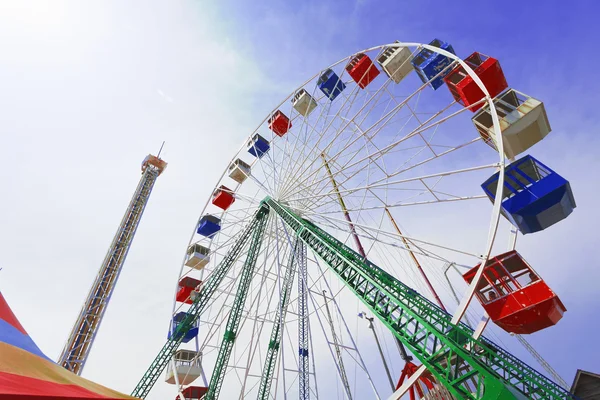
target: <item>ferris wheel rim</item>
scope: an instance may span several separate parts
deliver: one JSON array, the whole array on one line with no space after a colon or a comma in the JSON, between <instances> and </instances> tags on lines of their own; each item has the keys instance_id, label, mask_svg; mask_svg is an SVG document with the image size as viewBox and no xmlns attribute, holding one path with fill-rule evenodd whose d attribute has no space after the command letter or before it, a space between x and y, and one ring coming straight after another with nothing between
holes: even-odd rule
<instances>
[{"instance_id":1,"label":"ferris wheel rim","mask_svg":"<svg viewBox=\"0 0 600 400\"><path fill-rule=\"evenodd\" d=\"M199 220L206 214L219 215L222 219L229 211L225 210L215 213L207 213L211 203L212 194L223 184L230 165L244 152L246 144L265 124L269 118L277 110L294 96L298 91L302 89L326 70L337 66L358 54L382 49L387 47L427 49L445 56L459 63L476 83L485 95L485 100L492 116L493 128L497 138L497 151L499 155L499 161L495 166L500 171L499 180L491 214L491 218L486 246L486 251L481 261L481 266L477 275L470 286L470 294L464 296L462 302L454 316L453 323L460 322L469 305L470 301L474 295L477 282L483 272L483 268L490 257L493 245L496 239L501 212L500 207L505 165L504 148L499 119L493 101L483 83L471 68L458 56L445 50L427 44L413 43L398 43L376 46L360 51L343 58L318 72L295 89L272 110L267 115L244 141L227 164L203 207L199 218L195 223L187 248L198 241L194 241ZM184 273L186 256L184 255L178 275L173 298L173 315L177 309L177 303L176 296L179 280L188 274ZM242 183L236 183L231 191L235 193ZM257 158L251 164L259 163L261 159ZM210 244L216 238L210 238Z\"/></svg>"},{"instance_id":2,"label":"ferris wheel rim","mask_svg":"<svg viewBox=\"0 0 600 400\"><path fill-rule=\"evenodd\" d=\"M452 53L440 48L426 44L415 42L396 42L392 43L374 46L354 53L343 58L322 69L305 81L295 89L269 112L252 132L242 143L223 171L207 200L195 225L188 243L188 247L194 243L195 230L199 220L205 213L210 204L212 193L218 189L227 173L229 167L244 150L249 139L260 130L270 116L307 84L312 81L325 71L341 64L356 55L389 47L404 48L424 48L443 55L459 63L483 92L491 113L494 130L498 141L497 150L499 157L499 161L496 165L500 173L491 217L492 221L486 246L487 250L483 254L487 256L480 265L485 265L490 256L500 218L500 207L505 165L504 149L498 114L487 89L481 80L469 65L465 63L463 59ZM185 256L183 257L178 277L181 277L185 266ZM176 307L175 295L173 296L173 311ZM234 192L242 185L236 182ZM478 274L472 281L477 281L482 274ZM219 215L224 216L228 210L223 210ZM471 285L473 289L473 293L468 297L473 298L474 290L475 285ZM479 272L484 271L482 266ZM465 314L463 309L460 314Z\"/></svg>"}]
</instances>

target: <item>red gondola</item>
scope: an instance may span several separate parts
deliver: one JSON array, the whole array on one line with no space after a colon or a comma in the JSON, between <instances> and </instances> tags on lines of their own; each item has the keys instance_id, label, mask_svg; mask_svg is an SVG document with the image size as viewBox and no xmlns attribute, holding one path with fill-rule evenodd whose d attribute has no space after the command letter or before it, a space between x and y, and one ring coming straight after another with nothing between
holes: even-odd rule
<instances>
[{"instance_id":1,"label":"red gondola","mask_svg":"<svg viewBox=\"0 0 600 400\"><path fill-rule=\"evenodd\" d=\"M496 97L500 93L508 87L503 71L498 60L480 53L474 52L463 61L473 69L484 85L492 98ZM468 107L478 102L485 96L477 84L465 70L462 65L458 65L455 69L450 72L444 79L455 100L464 106ZM469 107L472 112L476 111L486 104L481 103L475 106Z\"/></svg>"},{"instance_id":2,"label":"red gondola","mask_svg":"<svg viewBox=\"0 0 600 400\"><path fill-rule=\"evenodd\" d=\"M193 300L190 296L193 290L201 284L201 281L190 277L186 276L179 281L179 289L176 296L176 301L181 303L192 304Z\"/></svg>"},{"instance_id":3,"label":"red gondola","mask_svg":"<svg viewBox=\"0 0 600 400\"><path fill-rule=\"evenodd\" d=\"M475 293L477 297L492 320L505 331L520 334L529 334L554 325L561 319L566 308L558 297L517 252L513 250L489 259ZM462 275L466 282L470 284L474 278L479 265Z\"/></svg>"},{"instance_id":4,"label":"red gondola","mask_svg":"<svg viewBox=\"0 0 600 400\"><path fill-rule=\"evenodd\" d=\"M348 65L346 66L346 70L348 73L361 89L363 89L379 75L379 71L368 56L362 53L360 53L352 58Z\"/></svg>"},{"instance_id":5,"label":"red gondola","mask_svg":"<svg viewBox=\"0 0 600 400\"><path fill-rule=\"evenodd\" d=\"M287 116L278 109L268 120L268 125L271 130L280 137L284 136L292 126L291 122Z\"/></svg>"},{"instance_id":6,"label":"red gondola","mask_svg":"<svg viewBox=\"0 0 600 400\"><path fill-rule=\"evenodd\" d=\"M208 387L190 386L186 388L181 392L186 400L200 400L208 391ZM176 400L180 400L180 396L177 396Z\"/></svg>"},{"instance_id":7,"label":"red gondola","mask_svg":"<svg viewBox=\"0 0 600 400\"><path fill-rule=\"evenodd\" d=\"M232 193L231 189L230 189L222 185L213 193L212 205L213 204L222 209L226 210L232 205L235 200L235 198Z\"/></svg>"}]
</instances>

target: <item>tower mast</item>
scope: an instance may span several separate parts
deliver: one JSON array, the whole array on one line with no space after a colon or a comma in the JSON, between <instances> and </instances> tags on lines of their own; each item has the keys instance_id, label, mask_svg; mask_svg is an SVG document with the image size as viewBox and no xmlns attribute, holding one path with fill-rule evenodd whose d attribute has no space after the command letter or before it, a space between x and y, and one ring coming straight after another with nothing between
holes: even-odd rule
<instances>
[{"instance_id":1,"label":"tower mast","mask_svg":"<svg viewBox=\"0 0 600 400\"><path fill-rule=\"evenodd\" d=\"M81 374L115 286L153 187L157 178L166 168L167 163L156 156L148 155L141 164L142 176L97 275L58 361L63 367L81 376Z\"/></svg>"}]
</instances>

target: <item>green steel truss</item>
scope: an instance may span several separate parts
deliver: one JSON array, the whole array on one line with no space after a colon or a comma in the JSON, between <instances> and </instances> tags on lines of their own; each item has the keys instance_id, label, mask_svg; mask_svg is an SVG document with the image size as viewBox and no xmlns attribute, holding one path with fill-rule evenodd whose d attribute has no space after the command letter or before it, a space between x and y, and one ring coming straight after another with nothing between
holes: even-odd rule
<instances>
[{"instance_id":1,"label":"green steel truss","mask_svg":"<svg viewBox=\"0 0 600 400\"><path fill-rule=\"evenodd\" d=\"M362 257L329 234L267 196L263 202L279 215L301 240L329 266L333 271L428 369L457 398L490 400L495 399L574 399L570 393L526 364L484 337L477 340L472 338L473 330L464 324L453 325L449 314L380 268Z\"/></svg>"},{"instance_id":2,"label":"green steel truss","mask_svg":"<svg viewBox=\"0 0 600 400\"><path fill-rule=\"evenodd\" d=\"M208 391L202 400L213 400L218 398L226 372L227 366L237 335L243 311L247 296L254 274L256 262L261 247L265 224L264 222L258 226L254 230L246 259L242 270L238 287L227 322L225 331L211 378ZM262 221L266 221L265 217Z\"/></svg>"},{"instance_id":3,"label":"green steel truss","mask_svg":"<svg viewBox=\"0 0 600 400\"><path fill-rule=\"evenodd\" d=\"M283 335L283 328L290 299L297 264L296 255L300 250L303 243L296 238L293 250L290 252L289 259L285 272L283 283L281 289L280 302L276 314L270 337L270 339L267 351L257 398L259 400L269 399L271 386L274 373L277 362L277 358Z\"/></svg>"},{"instance_id":4,"label":"green steel truss","mask_svg":"<svg viewBox=\"0 0 600 400\"><path fill-rule=\"evenodd\" d=\"M486 338L472 339L473 330L465 324L451 324L451 315L434 304L309 221L302 218L268 196L263 201L253 220L242 232L227 254L207 280L188 312L188 317L181 322L170 340L163 347L133 392L133 396L144 398L172 357L185 333L193 327L215 291L239 256L251 234L253 239L244 268L219 357L213 373L207 399L216 399L223 379L249 284L254 273L254 268L269 210L274 211L306 246L319 256L344 283L393 333L455 397L475 400L576 399L572 394ZM272 370L274 362L264 364Z\"/></svg>"},{"instance_id":5,"label":"green steel truss","mask_svg":"<svg viewBox=\"0 0 600 400\"><path fill-rule=\"evenodd\" d=\"M297 254L297 261L299 278L298 279L298 336L299 354L298 365L299 375L298 379L299 395L299 400L308 400L310 397L309 372L309 337L310 333L309 326L308 301L308 280L307 275L306 244L300 240L295 241L299 246L299 250Z\"/></svg>"},{"instance_id":6,"label":"green steel truss","mask_svg":"<svg viewBox=\"0 0 600 400\"><path fill-rule=\"evenodd\" d=\"M165 344L133 391L132 396L140 398L145 398L173 356L180 344L184 336L196 323L201 313L205 309L213 295L225 277L240 255L252 233L257 230L263 232L269 210L267 207L262 207L255 213L254 217L248 225L241 233L226 255L202 286L200 292L187 312L187 317L179 323L175 331L171 337Z\"/></svg>"}]
</instances>

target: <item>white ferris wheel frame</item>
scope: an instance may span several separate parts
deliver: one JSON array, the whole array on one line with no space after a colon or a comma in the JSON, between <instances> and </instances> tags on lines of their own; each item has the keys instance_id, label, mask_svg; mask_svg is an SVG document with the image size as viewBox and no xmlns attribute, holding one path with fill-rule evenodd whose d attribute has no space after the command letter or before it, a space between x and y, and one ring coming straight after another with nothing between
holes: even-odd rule
<instances>
[{"instance_id":1,"label":"white ferris wheel frame","mask_svg":"<svg viewBox=\"0 0 600 400\"><path fill-rule=\"evenodd\" d=\"M212 194L220 185L227 173L230 165L237 159L239 154L245 150L246 144L258 130L262 127L272 114L276 110L292 98L297 91L316 78L327 69L332 68L358 54L385 48L409 48L426 49L444 56L459 63L472 80L476 83L485 96L485 101L488 105L492 120L496 146L499 157L498 163L494 164L499 172L498 183L493 204L490 223L485 251L481 257L481 263L473 280L452 317L452 324L458 324L464 316L475 293L477 284L483 273L484 267L489 260L498 231L501 212L501 206L504 183L505 160L503 138L498 115L491 96L483 83L470 66L455 54L431 45L411 42L397 42L391 44L375 46L358 52L342 59L317 73L304 82L287 97L274 107L273 112L269 113L258 125L235 153L218 179L217 183L202 209L200 218L204 215L211 202ZM427 368L421 366L388 400L399 399ZM173 313L177 308L176 294L179 288L178 284L179 280L184 274L186 256L184 255L175 288L173 299ZM485 314L474 332L474 338L480 337L485 329L490 318ZM195 224L188 245L193 244L199 220ZM514 249L516 234L513 230L510 241ZM254 179L253 181L267 191L269 190L260 182ZM241 184L237 183L232 191L234 194ZM257 157L250 165L260 162ZM224 215L229 211L223 210L220 215Z\"/></svg>"}]
</instances>

